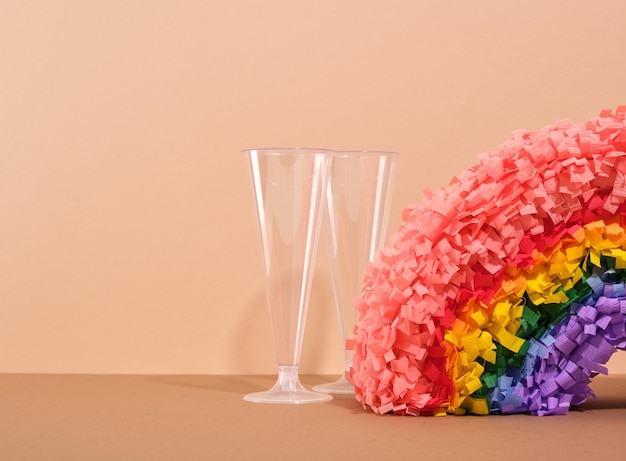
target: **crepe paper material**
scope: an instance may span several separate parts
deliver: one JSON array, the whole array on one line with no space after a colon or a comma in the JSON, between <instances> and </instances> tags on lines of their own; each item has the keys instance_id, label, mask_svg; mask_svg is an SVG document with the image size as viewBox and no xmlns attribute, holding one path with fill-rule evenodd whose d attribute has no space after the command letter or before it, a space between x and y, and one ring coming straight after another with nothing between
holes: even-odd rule
<instances>
[{"instance_id":1,"label":"crepe paper material","mask_svg":"<svg viewBox=\"0 0 626 461\"><path fill-rule=\"evenodd\" d=\"M622 106L582 124L563 120L532 133L519 130L495 151L481 155L477 165L453 178L446 188L424 191L425 202L403 210L402 223L391 239L391 247L381 250L366 272L363 293L356 302L360 321L355 329L353 365L348 374L360 403L376 412L409 415L482 414L527 412L538 415L560 414L594 396L589 385L595 374L608 372L604 365L616 350L626 347L626 108Z\"/></svg>"}]
</instances>

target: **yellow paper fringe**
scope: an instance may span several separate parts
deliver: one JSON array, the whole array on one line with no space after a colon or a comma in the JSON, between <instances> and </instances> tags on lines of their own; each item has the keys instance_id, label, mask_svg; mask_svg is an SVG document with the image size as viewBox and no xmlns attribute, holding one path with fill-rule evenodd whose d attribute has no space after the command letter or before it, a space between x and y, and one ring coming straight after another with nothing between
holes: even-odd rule
<instances>
[{"instance_id":1,"label":"yellow paper fringe","mask_svg":"<svg viewBox=\"0 0 626 461\"><path fill-rule=\"evenodd\" d=\"M518 352L526 341L516 336L521 324L525 293L535 306L568 302L567 293L584 276L581 267L586 269L585 259L588 255L591 263L599 267L601 255L614 258L616 269L626 269L626 231L618 217L608 224L603 220L594 221L571 232L554 247L542 253L537 251L533 253L534 263L527 269L507 267L506 275L489 305L472 299L458 311L458 316L444 337L448 369L454 385L454 390L447 405L442 406L438 413L461 414L468 412L476 414L489 414L487 399L471 397L482 385L480 379L485 369L477 360L478 356L487 362L496 363L496 342L514 352Z\"/></svg>"}]
</instances>

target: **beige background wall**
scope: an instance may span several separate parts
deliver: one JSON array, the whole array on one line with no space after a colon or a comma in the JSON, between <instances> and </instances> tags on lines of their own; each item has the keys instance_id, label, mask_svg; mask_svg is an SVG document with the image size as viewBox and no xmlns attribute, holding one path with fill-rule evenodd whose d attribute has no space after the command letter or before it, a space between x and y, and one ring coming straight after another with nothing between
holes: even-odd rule
<instances>
[{"instance_id":1,"label":"beige background wall","mask_svg":"<svg viewBox=\"0 0 626 461\"><path fill-rule=\"evenodd\" d=\"M0 2L0 372L175 373L274 373L275 363L240 149L261 146L301 146L396 150L402 153L389 230L397 228L402 207L421 199L422 187L443 187L451 177L475 163L477 154L495 148L517 128L535 129L561 118L583 121L626 101L626 4L622 1L462 1L380 0L153 1L5 0ZM301 363L303 372L339 373L343 364L325 260L320 256ZM626 372L626 353L616 354L610 363L611 372Z\"/></svg>"}]
</instances>

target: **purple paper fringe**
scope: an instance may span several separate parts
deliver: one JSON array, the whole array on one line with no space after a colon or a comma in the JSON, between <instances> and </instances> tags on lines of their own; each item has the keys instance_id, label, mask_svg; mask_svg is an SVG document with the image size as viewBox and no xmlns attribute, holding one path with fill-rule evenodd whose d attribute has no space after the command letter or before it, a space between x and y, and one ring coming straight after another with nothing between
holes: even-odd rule
<instances>
[{"instance_id":1,"label":"purple paper fringe","mask_svg":"<svg viewBox=\"0 0 626 461\"><path fill-rule=\"evenodd\" d=\"M598 275L592 275L587 281L594 293L581 301L572 303L569 314L538 340L531 338L524 366L520 370L510 367L504 375L499 378L498 384L489 394L492 413L518 413L527 412L537 415L565 414L572 405L578 405L595 396L589 386L591 379L599 373L608 374L605 365L616 349L626 350L626 297L624 284L605 284Z\"/></svg>"}]
</instances>

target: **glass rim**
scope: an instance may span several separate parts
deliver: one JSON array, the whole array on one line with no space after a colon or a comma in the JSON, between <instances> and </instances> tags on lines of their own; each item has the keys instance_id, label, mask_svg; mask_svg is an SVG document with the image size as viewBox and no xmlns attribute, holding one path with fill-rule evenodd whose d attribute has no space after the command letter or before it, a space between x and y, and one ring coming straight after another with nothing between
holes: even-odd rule
<instances>
[{"instance_id":1,"label":"glass rim","mask_svg":"<svg viewBox=\"0 0 626 461\"><path fill-rule=\"evenodd\" d=\"M335 152L331 149L325 148L303 147L266 147L262 148L252 148L242 149L241 152L244 153L258 152L263 153L288 154L305 153L331 153Z\"/></svg>"},{"instance_id":2,"label":"glass rim","mask_svg":"<svg viewBox=\"0 0 626 461\"><path fill-rule=\"evenodd\" d=\"M373 155L371 156L378 155L384 155L395 156L400 154L394 151L369 150L335 150L333 154L340 155L349 155L347 154L356 155L360 155L364 156Z\"/></svg>"},{"instance_id":3,"label":"glass rim","mask_svg":"<svg viewBox=\"0 0 626 461\"><path fill-rule=\"evenodd\" d=\"M253 152L257 152L263 154L295 154L328 153L337 156L397 156L400 154L395 151L371 150L364 149L360 150L351 150L347 149L343 150L336 150L325 148L303 147L264 147L262 148L250 148L242 149L241 153L248 154Z\"/></svg>"}]
</instances>

